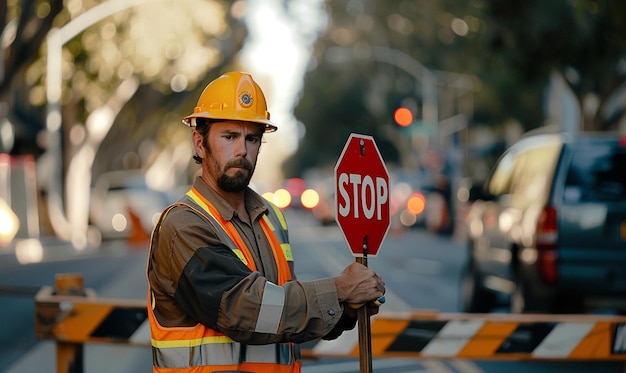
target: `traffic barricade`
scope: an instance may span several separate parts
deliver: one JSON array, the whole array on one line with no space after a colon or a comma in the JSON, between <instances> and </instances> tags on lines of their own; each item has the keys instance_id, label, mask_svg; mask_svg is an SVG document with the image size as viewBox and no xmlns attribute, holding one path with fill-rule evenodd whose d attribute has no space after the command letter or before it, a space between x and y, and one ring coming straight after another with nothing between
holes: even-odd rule
<instances>
[{"instance_id":1,"label":"traffic barricade","mask_svg":"<svg viewBox=\"0 0 626 373\"><path fill-rule=\"evenodd\" d=\"M626 369L626 316L588 314L580 315L528 314L506 314L500 313L478 314L448 313L426 310L418 310L411 312L383 312L371 318L371 352L373 358L410 358L484 360L623 361ZM103 299L96 296L93 290L81 288L82 280L74 275L56 277L57 288L45 286L35 295L35 331L39 339L57 341L57 373L79 373L83 371L82 345L86 343L110 343L150 347L150 332L145 300ZM354 329L333 341L323 340L302 344L302 358L359 358L359 341ZM63 285L64 281L75 286Z\"/></svg>"},{"instance_id":2,"label":"traffic barricade","mask_svg":"<svg viewBox=\"0 0 626 373\"><path fill-rule=\"evenodd\" d=\"M57 274L54 287L48 286L43 286L35 296L35 332L38 339L56 341L56 364L58 373L82 373L84 369L83 347L85 343L103 343L130 344L150 346L150 338L149 325L145 300L106 299L97 297L94 289L83 288L83 277L79 274Z\"/></svg>"},{"instance_id":3,"label":"traffic barricade","mask_svg":"<svg viewBox=\"0 0 626 373\"><path fill-rule=\"evenodd\" d=\"M567 360L626 360L626 317L609 315L499 314L494 313L484 314L442 313L434 311L417 311L406 313L382 313L373 317L371 322L372 356L376 358L389 357L414 358L454 358L475 360L498 359ZM356 338L352 343L347 338L339 341L321 341L314 344L302 354L317 357L359 356Z\"/></svg>"}]
</instances>

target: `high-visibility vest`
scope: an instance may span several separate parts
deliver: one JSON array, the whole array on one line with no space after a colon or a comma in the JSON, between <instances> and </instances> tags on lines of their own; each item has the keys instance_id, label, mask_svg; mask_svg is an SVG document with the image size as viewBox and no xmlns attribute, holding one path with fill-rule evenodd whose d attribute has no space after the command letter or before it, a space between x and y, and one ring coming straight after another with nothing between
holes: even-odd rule
<instances>
[{"instance_id":1,"label":"high-visibility vest","mask_svg":"<svg viewBox=\"0 0 626 373\"><path fill-rule=\"evenodd\" d=\"M246 345L234 341L222 333L200 324L188 327L166 327L159 324L154 314L155 300L148 284L148 312L151 330L151 338L154 372L227 372L292 373L300 372L301 364L299 347L293 343L282 343L263 345ZM287 227L283 215L277 207L268 202L269 214L263 216L260 223L273 251L279 275L278 286L266 281L263 299L257 322L257 331L270 332L278 327L281 317L274 312L263 312L263 303L267 300L273 303L284 301L284 292L280 285L293 278L287 261L293 261L287 235ZM209 201L192 188L184 199L166 208L152 234L151 250L154 246L161 223L172 207L182 205L192 209L203 216L216 228L222 242L232 249L235 254L252 270L256 270L256 266L249 250L231 222L224 220L221 215Z\"/></svg>"}]
</instances>

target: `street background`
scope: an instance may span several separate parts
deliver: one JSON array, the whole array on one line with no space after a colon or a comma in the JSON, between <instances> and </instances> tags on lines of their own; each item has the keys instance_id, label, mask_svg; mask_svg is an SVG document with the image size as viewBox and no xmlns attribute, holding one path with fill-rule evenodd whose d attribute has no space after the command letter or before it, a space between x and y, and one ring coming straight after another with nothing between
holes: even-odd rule
<instances>
[{"instance_id":1,"label":"street background","mask_svg":"<svg viewBox=\"0 0 626 373\"><path fill-rule=\"evenodd\" d=\"M466 248L448 236L432 234L424 230L390 231L378 256L369 260L369 266L381 274L386 282L387 292L382 311L437 310L444 312L459 312L458 300L461 271L466 258ZM35 290L43 286L53 286L56 273L82 273L86 288L93 288L100 298L129 299L144 299L146 290L145 269L146 246L134 246L125 241L109 242L93 252L67 257L68 250L62 246L49 246L49 260L37 264L21 265L9 255L3 255L0 267L0 285L18 285L21 290ZM3 294L0 318L11 321L0 324L0 371L8 373L35 372L54 372L56 359L54 341L37 341L34 334L34 296L14 296ZM310 212L301 210L286 210L298 278L304 281L335 275L354 259L338 227L320 225ZM375 372L469 373L526 372L576 372L623 373L623 363L483 361L422 359L375 359L372 364ZM118 345L85 344L85 373L118 372L138 373L151 371L151 354L149 348ZM303 372L359 372L359 361L354 359L320 359L315 361L305 360Z\"/></svg>"}]
</instances>

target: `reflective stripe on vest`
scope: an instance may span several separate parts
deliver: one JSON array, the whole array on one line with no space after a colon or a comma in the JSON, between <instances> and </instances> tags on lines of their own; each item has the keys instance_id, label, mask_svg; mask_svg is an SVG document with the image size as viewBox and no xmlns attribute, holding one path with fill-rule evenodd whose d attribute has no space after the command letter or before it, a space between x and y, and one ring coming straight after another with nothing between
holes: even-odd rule
<instances>
[{"instance_id":1,"label":"reflective stripe on vest","mask_svg":"<svg viewBox=\"0 0 626 373\"><path fill-rule=\"evenodd\" d=\"M252 270L256 271L256 266L252 257L248 250L240 249L242 248L246 248L245 244L237 232L233 232L225 228L225 224L218 220L216 216L222 217L206 199L202 198L198 192L192 192L192 188L186 195L188 201L193 203L201 208L201 212L191 206L187 205L194 210L201 213L201 215L208 219L216 229L222 242L226 244L240 259L245 264Z\"/></svg>"},{"instance_id":2,"label":"reflective stripe on vest","mask_svg":"<svg viewBox=\"0 0 626 373\"><path fill-rule=\"evenodd\" d=\"M287 240L288 236L286 228L286 222L279 209L272 204L264 200L268 208L269 214L264 216L259 222L270 244L278 271L278 284L281 285L291 279L291 272L287 262L289 256L293 260L290 247ZM252 256L249 252L244 242L231 221L226 221L213 205L193 187L187 192L186 196L197 205L219 225L237 245L241 250L249 263L246 263L252 271L256 270Z\"/></svg>"},{"instance_id":3,"label":"reflective stripe on vest","mask_svg":"<svg viewBox=\"0 0 626 373\"><path fill-rule=\"evenodd\" d=\"M155 306L149 296L149 316L152 335L153 365L155 373L165 369L169 372L178 370L184 371L194 366L194 372L235 371L272 372L288 373L299 372L301 365L299 347L292 343L284 343L256 346L246 345L235 342L226 336L201 324L190 327L164 327L159 324L153 312ZM167 213L173 206L183 205L195 211L206 218L216 229L221 241L225 244L252 270L256 270L256 266L248 249L232 223L224 220L212 204L192 188L187 194L187 199L173 204L164 212L153 233L152 246L161 223ZM269 214L263 216L260 223L273 251L279 274L280 285L292 278L287 260L287 256L292 261L291 251L288 241L287 228L283 215L276 207L268 203ZM277 333L284 307L284 289L276 284L266 281L255 332L264 333Z\"/></svg>"},{"instance_id":4,"label":"reflective stripe on vest","mask_svg":"<svg viewBox=\"0 0 626 373\"><path fill-rule=\"evenodd\" d=\"M211 366L229 366L247 363L257 363L287 365L294 365L294 357L289 344L251 345L242 345L233 342L231 343L205 343L195 346L156 349L153 359L156 367L164 369L180 369L192 367Z\"/></svg>"},{"instance_id":5,"label":"reflective stripe on vest","mask_svg":"<svg viewBox=\"0 0 626 373\"><path fill-rule=\"evenodd\" d=\"M269 211L269 214L263 216L264 219L278 240L286 260L291 262L293 261L293 257L290 245L288 239L288 230L286 221L283 214L277 206L265 200L266 205Z\"/></svg>"}]
</instances>

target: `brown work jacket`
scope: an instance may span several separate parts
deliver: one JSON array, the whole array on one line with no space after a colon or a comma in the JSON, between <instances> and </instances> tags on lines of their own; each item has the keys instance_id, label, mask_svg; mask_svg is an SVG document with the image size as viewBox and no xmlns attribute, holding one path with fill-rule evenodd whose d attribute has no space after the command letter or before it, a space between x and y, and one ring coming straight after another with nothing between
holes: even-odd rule
<instances>
[{"instance_id":1,"label":"brown work jacket","mask_svg":"<svg viewBox=\"0 0 626 373\"><path fill-rule=\"evenodd\" d=\"M300 343L320 338L336 338L343 330L354 328L355 320L343 316L343 310L337 299L336 289L332 277L311 281L292 280L282 285L285 296L285 305L277 333L258 333L254 331L259 314L259 307L266 281L277 284L278 274L270 245L259 222L267 208L261 197L251 189L246 190L246 204L252 225L241 220L233 208L198 176L193 186L203 196L210 201L224 219L232 222L254 258L257 271L250 271L221 239L217 230L195 211L184 206L177 206L171 209L161 224L160 231L148 261L147 275L155 306L154 314L162 326L190 326L200 323L219 331L238 342L248 344L262 344L286 342ZM289 262L290 267L293 274L293 262Z\"/></svg>"}]
</instances>

